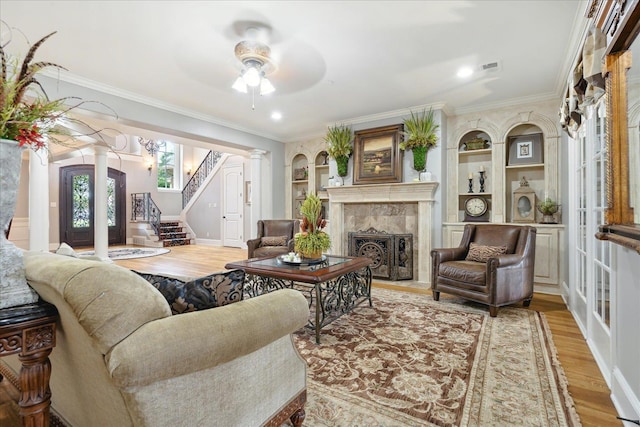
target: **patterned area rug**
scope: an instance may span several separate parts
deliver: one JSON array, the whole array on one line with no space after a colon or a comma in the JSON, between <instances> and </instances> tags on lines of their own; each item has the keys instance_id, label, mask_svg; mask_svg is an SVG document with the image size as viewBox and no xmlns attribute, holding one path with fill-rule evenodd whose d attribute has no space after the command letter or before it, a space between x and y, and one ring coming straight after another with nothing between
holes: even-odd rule
<instances>
[{"instance_id":1,"label":"patterned area rug","mask_svg":"<svg viewBox=\"0 0 640 427\"><path fill-rule=\"evenodd\" d=\"M315 344L313 331L307 328L294 335L297 347L308 364L308 397L304 426L579 426L580 422L567 389L567 382L556 355L544 314L520 308L502 308L496 318L489 317L487 309L473 303L455 300L436 302L428 295L384 290L373 288L373 309L365 304L337 320L322 331L320 346Z\"/></svg>"},{"instance_id":2,"label":"patterned area rug","mask_svg":"<svg viewBox=\"0 0 640 427\"><path fill-rule=\"evenodd\" d=\"M122 248L120 249L113 249L108 251L108 257L112 260L118 260L148 257L160 255L170 252L170 249L160 248ZM79 252L77 256L91 256L95 255L95 251L87 251L83 252Z\"/></svg>"}]
</instances>

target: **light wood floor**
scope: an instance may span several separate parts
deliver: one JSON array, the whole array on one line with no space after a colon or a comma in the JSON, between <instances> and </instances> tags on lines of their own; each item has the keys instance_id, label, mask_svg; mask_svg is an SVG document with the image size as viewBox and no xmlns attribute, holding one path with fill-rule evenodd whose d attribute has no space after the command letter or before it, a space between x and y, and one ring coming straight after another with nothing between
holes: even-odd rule
<instances>
[{"instance_id":1,"label":"light wood floor","mask_svg":"<svg viewBox=\"0 0 640 427\"><path fill-rule=\"evenodd\" d=\"M560 296L536 293L529 309L536 310L544 313L552 332L560 361L569 383L569 391L575 403L577 411L584 426L623 426L615 418L617 414L610 398L610 392L577 325ZM116 261L115 263L129 269L148 272L196 277L223 270L227 262L246 259L246 250L193 245L172 248L169 254L153 257ZM0 424L4 427L16 427L20 426L15 405L7 401L12 398L16 399L17 395L8 382L4 380L0 387ZM416 285L405 286L398 282L375 282L374 286L383 288L430 294L430 290Z\"/></svg>"}]
</instances>

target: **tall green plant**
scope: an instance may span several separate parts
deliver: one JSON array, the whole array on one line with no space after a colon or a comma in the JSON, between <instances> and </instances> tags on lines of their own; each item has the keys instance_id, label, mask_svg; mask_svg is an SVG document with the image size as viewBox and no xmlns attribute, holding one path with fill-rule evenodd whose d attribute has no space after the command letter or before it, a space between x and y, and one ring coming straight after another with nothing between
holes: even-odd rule
<instances>
[{"instance_id":1,"label":"tall green plant","mask_svg":"<svg viewBox=\"0 0 640 427\"><path fill-rule=\"evenodd\" d=\"M336 159L339 157L344 156L349 157L353 150L352 142L353 140L353 135L352 130L349 126L339 125L330 126L325 137L325 141L327 145L327 152L331 158Z\"/></svg>"},{"instance_id":2,"label":"tall green plant","mask_svg":"<svg viewBox=\"0 0 640 427\"><path fill-rule=\"evenodd\" d=\"M401 150L412 149L416 147L424 147L428 150L436 146L438 140L436 132L439 128L439 124L434 120L434 113L431 108L427 113L425 109L420 113L415 113L411 110L411 117L404 120L404 129L403 133L405 140L399 144Z\"/></svg>"}]
</instances>

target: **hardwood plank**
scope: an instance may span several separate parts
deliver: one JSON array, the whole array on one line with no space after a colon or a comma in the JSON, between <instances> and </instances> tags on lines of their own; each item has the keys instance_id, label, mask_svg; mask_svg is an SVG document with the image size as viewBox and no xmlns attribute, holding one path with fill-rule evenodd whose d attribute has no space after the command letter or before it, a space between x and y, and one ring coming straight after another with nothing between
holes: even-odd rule
<instances>
[{"instance_id":1,"label":"hardwood plank","mask_svg":"<svg viewBox=\"0 0 640 427\"><path fill-rule=\"evenodd\" d=\"M615 418L617 414L610 398L610 391L575 321L560 296L536 293L529 308L544 313L551 330L555 346L569 384L569 391L575 403L577 411L584 426L622 426L623 424ZM115 261L114 263L123 267L140 271L194 277L206 275L213 272L225 270L224 265L231 261L246 259L247 253L244 249L192 245L170 248L171 252L162 256ZM424 287L400 282L375 282L374 287L426 294L431 294L430 290ZM21 424L12 424L3 417L7 394L0 392L0 420L3 427L17 427ZM12 387L3 380L2 387Z\"/></svg>"}]
</instances>

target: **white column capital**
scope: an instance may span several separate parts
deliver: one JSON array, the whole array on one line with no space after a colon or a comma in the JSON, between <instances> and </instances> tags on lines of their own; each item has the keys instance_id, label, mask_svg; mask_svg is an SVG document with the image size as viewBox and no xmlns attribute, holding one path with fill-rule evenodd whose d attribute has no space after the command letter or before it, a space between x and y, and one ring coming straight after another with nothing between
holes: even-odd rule
<instances>
[{"instance_id":1,"label":"white column capital","mask_svg":"<svg viewBox=\"0 0 640 427\"><path fill-rule=\"evenodd\" d=\"M250 151L250 158L253 159L261 159L267 152L268 151L257 149L255 149Z\"/></svg>"}]
</instances>

